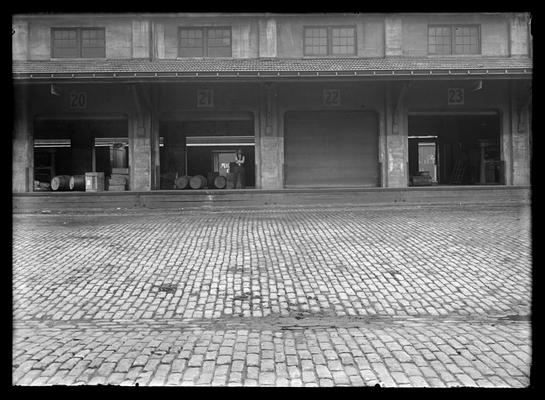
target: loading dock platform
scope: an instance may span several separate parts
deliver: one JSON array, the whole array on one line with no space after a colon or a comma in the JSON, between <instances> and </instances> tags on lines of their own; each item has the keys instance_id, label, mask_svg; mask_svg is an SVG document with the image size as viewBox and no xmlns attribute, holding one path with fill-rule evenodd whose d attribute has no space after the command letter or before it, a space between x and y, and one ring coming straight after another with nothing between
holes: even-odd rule
<instances>
[{"instance_id":1,"label":"loading dock platform","mask_svg":"<svg viewBox=\"0 0 545 400\"><path fill-rule=\"evenodd\" d=\"M484 186L444 186L397 188L333 188L268 190L250 189L226 190L162 190L142 192L47 192L15 193L12 198L12 208L14 213L51 211L60 212L67 211L132 209L130 210L162 209L175 210L239 208L286 207L396 205L487 204L528 204L531 200L531 186Z\"/></svg>"}]
</instances>

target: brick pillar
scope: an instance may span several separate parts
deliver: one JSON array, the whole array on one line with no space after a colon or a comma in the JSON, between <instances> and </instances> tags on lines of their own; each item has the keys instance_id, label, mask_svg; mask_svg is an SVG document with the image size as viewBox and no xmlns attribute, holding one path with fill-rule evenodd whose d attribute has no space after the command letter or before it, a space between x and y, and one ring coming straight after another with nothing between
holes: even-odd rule
<instances>
[{"instance_id":1,"label":"brick pillar","mask_svg":"<svg viewBox=\"0 0 545 400\"><path fill-rule=\"evenodd\" d=\"M404 94L407 88L404 84L397 84L389 83L386 85L385 124L385 144L386 148L385 155L385 171L386 175L384 180L386 187L407 187L408 183L407 164L408 160L407 153L407 128L406 115L404 103Z\"/></svg>"},{"instance_id":2,"label":"brick pillar","mask_svg":"<svg viewBox=\"0 0 545 400\"><path fill-rule=\"evenodd\" d=\"M258 24L259 26L259 57L277 57L277 37L276 20L271 18L264 20L259 20Z\"/></svg>"},{"instance_id":3,"label":"brick pillar","mask_svg":"<svg viewBox=\"0 0 545 400\"><path fill-rule=\"evenodd\" d=\"M32 118L29 114L27 92L25 88L18 88L14 90L14 127L12 145L13 156L12 165L12 190L14 193L25 192L33 191L33 133ZM24 21L14 20L12 26L12 60L28 60L28 22Z\"/></svg>"},{"instance_id":4,"label":"brick pillar","mask_svg":"<svg viewBox=\"0 0 545 400\"><path fill-rule=\"evenodd\" d=\"M150 25L149 21L145 20L132 20L132 58L150 58Z\"/></svg>"},{"instance_id":5,"label":"brick pillar","mask_svg":"<svg viewBox=\"0 0 545 400\"><path fill-rule=\"evenodd\" d=\"M506 85L507 96L506 94L507 101L502 105L501 112L501 158L503 166L502 170L503 176L501 176L502 180L500 182L506 185L512 185L513 180L512 171L512 149L511 116L511 106L509 98L509 87Z\"/></svg>"},{"instance_id":6,"label":"brick pillar","mask_svg":"<svg viewBox=\"0 0 545 400\"><path fill-rule=\"evenodd\" d=\"M135 191L147 191L151 190L151 166L152 145L151 140L151 121L150 114L148 113L145 115L131 114L129 121L129 156L130 178L130 190Z\"/></svg>"},{"instance_id":7,"label":"brick pillar","mask_svg":"<svg viewBox=\"0 0 545 400\"><path fill-rule=\"evenodd\" d=\"M132 94L134 110L130 113L129 120L129 156L130 178L130 190L135 191L149 191L152 187L152 175L155 169L152 163L153 144L152 125L152 111L150 105L150 99L140 86L132 85L130 88Z\"/></svg>"},{"instance_id":8,"label":"brick pillar","mask_svg":"<svg viewBox=\"0 0 545 400\"><path fill-rule=\"evenodd\" d=\"M33 133L32 119L28 107L29 106L26 88L19 88L14 91L14 127L12 145L13 158L12 163L12 191L15 193L28 192L33 190Z\"/></svg>"},{"instance_id":9,"label":"brick pillar","mask_svg":"<svg viewBox=\"0 0 545 400\"><path fill-rule=\"evenodd\" d=\"M258 118L259 122L256 137L256 153L260 152L258 158L256 154L256 160L259 160L258 170L259 180L259 184L258 188L265 189L279 189L283 187L283 153L284 149L283 138L280 133L278 121L277 88L276 84L260 84L259 89L259 109Z\"/></svg>"},{"instance_id":10,"label":"brick pillar","mask_svg":"<svg viewBox=\"0 0 545 400\"><path fill-rule=\"evenodd\" d=\"M401 17L391 16L385 17L385 56L402 56L402 21Z\"/></svg>"},{"instance_id":11,"label":"brick pillar","mask_svg":"<svg viewBox=\"0 0 545 400\"><path fill-rule=\"evenodd\" d=\"M530 185L530 163L531 151L530 144L531 126L530 122L531 92L529 83L511 82L511 107L512 171L512 185Z\"/></svg>"},{"instance_id":12,"label":"brick pillar","mask_svg":"<svg viewBox=\"0 0 545 400\"><path fill-rule=\"evenodd\" d=\"M165 27L163 23L156 23L152 26L154 26L154 58L163 59L165 58Z\"/></svg>"},{"instance_id":13,"label":"brick pillar","mask_svg":"<svg viewBox=\"0 0 545 400\"><path fill-rule=\"evenodd\" d=\"M529 56L529 45L530 35L528 21L529 23L529 18L528 14L523 13L519 14L517 13L512 16L510 22L510 50L511 56L518 57Z\"/></svg>"}]
</instances>

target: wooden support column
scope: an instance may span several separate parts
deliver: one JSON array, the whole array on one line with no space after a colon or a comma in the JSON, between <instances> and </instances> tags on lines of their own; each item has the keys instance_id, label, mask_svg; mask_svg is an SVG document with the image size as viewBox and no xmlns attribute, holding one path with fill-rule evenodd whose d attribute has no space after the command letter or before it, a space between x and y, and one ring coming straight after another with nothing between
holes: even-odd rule
<instances>
[{"instance_id":1,"label":"wooden support column","mask_svg":"<svg viewBox=\"0 0 545 400\"><path fill-rule=\"evenodd\" d=\"M283 138L280 133L279 124L277 97L278 93L277 85L272 83L266 83L259 86L259 113L258 117L259 123L258 128L259 140L256 136L256 153L259 152L259 163L258 168L259 174L259 188L266 189L279 189L283 187Z\"/></svg>"},{"instance_id":2,"label":"wooden support column","mask_svg":"<svg viewBox=\"0 0 545 400\"><path fill-rule=\"evenodd\" d=\"M33 190L33 182L34 178L33 163L34 154L33 149L33 133L32 118L29 109L29 101L26 87L22 87L14 89L14 127L12 145L13 158L12 163L12 192L17 193L28 192Z\"/></svg>"}]
</instances>

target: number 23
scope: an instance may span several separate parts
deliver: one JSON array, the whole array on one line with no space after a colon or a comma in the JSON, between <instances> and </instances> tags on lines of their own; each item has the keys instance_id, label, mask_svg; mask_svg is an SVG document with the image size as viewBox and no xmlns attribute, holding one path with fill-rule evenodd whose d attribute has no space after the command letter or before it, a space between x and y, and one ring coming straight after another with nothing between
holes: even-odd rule
<instances>
[{"instance_id":1,"label":"number 23","mask_svg":"<svg viewBox=\"0 0 545 400\"><path fill-rule=\"evenodd\" d=\"M457 89L449 89L448 92L448 103L451 104L460 104L464 102L464 93L463 89L455 88Z\"/></svg>"}]
</instances>

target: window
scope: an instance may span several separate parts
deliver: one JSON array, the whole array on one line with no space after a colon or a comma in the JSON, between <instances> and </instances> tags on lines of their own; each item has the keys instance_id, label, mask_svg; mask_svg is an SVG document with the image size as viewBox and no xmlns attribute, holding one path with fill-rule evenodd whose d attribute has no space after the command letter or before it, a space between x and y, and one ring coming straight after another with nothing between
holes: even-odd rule
<instances>
[{"instance_id":1,"label":"window","mask_svg":"<svg viewBox=\"0 0 545 400\"><path fill-rule=\"evenodd\" d=\"M315 55L319 56L332 55L356 55L356 46L355 27L304 27L304 55Z\"/></svg>"},{"instance_id":2,"label":"window","mask_svg":"<svg viewBox=\"0 0 545 400\"><path fill-rule=\"evenodd\" d=\"M214 27L210 28L179 28L179 46L178 53L179 57L231 57L232 52L231 45L231 29L227 27Z\"/></svg>"},{"instance_id":3,"label":"window","mask_svg":"<svg viewBox=\"0 0 545 400\"><path fill-rule=\"evenodd\" d=\"M433 25L428 27L428 53L433 55L468 54L480 54L480 34L478 26L470 26L462 25L458 26L450 25Z\"/></svg>"},{"instance_id":4,"label":"window","mask_svg":"<svg viewBox=\"0 0 545 400\"><path fill-rule=\"evenodd\" d=\"M51 33L52 41L52 58L105 58L105 28L53 28Z\"/></svg>"},{"instance_id":5,"label":"window","mask_svg":"<svg viewBox=\"0 0 545 400\"><path fill-rule=\"evenodd\" d=\"M328 48L327 37L328 33L327 28L306 28L304 38L304 55L328 55Z\"/></svg>"}]
</instances>

